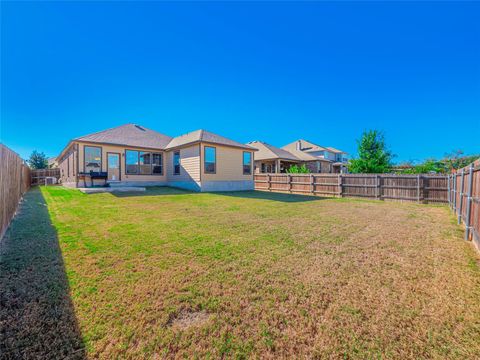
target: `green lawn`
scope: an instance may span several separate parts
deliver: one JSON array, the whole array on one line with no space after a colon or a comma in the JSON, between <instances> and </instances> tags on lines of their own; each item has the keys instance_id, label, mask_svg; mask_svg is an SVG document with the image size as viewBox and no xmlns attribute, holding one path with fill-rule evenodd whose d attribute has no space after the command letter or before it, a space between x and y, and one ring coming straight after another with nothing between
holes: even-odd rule
<instances>
[{"instance_id":1,"label":"green lawn","mask_svg":"<svg viewBox=\"0 0 480 360\"><path fill-rule=\"evenodd\" d=\"M463 241L463 233L446 206L437 206L343 199L325 199L302 196L256 192L209 194L192 193L166 188L151 188L144 194L85 194L58 186L31 190L0 248L0 353L7 358L184 358L292 358L476 358L480 352L480 259L471 244Z\"/></svg>"}]
</instances>

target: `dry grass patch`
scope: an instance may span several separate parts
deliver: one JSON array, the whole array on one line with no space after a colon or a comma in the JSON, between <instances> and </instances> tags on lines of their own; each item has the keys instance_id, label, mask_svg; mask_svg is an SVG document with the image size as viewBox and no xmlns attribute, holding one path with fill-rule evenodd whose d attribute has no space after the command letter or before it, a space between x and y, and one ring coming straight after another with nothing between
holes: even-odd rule
<instances>
[{"instance_id":1,"label":"dry grass patch","mask_svg":"<svg viewBox=\"0 0 480 360\"><path fill-rule=\"evenodd\" d=\"M60 289L70 295L86 355L95 358L207 357L248 358L339 358L475 358L480 349L480 273L477 255L470 244L463 241L463 234L446 207L343 199L322 199L290 195L253 192L230 194L196 194L170 189L150 189L144 194L102 194L88 195L58 187L42 188L56 235L62 252L67 286ZM8 238L31 243L40 230L35 226L23 234L14 223ZM12 259L24 256L7 240L6 251ZM7 296L7 310L2 313L7 320L14 312ZM10 287L15 285L16 270L9 270ZM6 348L14 347L13 330ZM1 263L5 267L14 267L16 260ZM42 350L41 346L30 350L36 355ZM37 189L28 196L40 196ZM69 341L69 351L76 349Z\"/></svg>"}]
</instances>

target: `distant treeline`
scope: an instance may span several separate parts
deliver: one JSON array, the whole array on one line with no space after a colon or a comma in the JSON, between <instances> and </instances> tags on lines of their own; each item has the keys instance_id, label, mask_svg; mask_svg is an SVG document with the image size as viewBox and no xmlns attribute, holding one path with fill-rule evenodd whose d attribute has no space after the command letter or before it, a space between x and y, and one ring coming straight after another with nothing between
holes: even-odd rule
<instances>
[{"instance_id":1,"label":"distant treeline","mask_svg":"<svg viewBox=\"0 0 480 360\"><path fill-rule=\"evenodd\" d=\"M393 173L404 174L418 174L433 173L446 174L455 169L460 169L467 166L479 158L480 158L480 154L466 156L460 151L447 155L442 159L438 160L434 159L427 159L424 161L419 163L407 162L396 165L392 167Z\"/></svg>"}]
</instances>

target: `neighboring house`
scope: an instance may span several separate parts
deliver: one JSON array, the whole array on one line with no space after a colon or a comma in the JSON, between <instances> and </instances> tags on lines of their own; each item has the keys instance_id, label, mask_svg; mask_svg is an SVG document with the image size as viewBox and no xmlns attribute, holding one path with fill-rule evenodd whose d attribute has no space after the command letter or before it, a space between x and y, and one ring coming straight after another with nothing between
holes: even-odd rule
<instances>
[{"instance_id":1,"label":"neighboring house","mask_svg":"<svg viewBox=\"0 0 480 360\"><path fill-rule=\"evenodd\" d=\"M327 147L328 153L329 158L333 161L332 166L335 173L343 173L348 171L347 166L348 162L347 153L332 147Z\"/></svg>"},{"instance_id":2,"label":"neighboring house","mask_svg":"<svg viewBox=\"0 0 480 360\"><path fill-rule=\"evenodd\" d=\"M57 158L55 157L51 157L47 159L48 165L46 166L50 169L55 168L59 167L58 166Z\"/></svg>"},{"instance_id":3,"label":"neighboring house","mask_svg":"<svg viewBox=\"0 0 480 360\"><path fill-rule=\"evenodd\" d=\"M303 163L301 162L303 161L291 153L285 150L260 141L253 141L246 144L258 150L255 154L255 159L254 163L255 173L284 173L290 166Z\"/></svg>"},{"instance_id":4,"label":"neighboring house","mask_svg":"<svg viewBox=\"0 0 480 360\"><path fill-rule=\"evenodd\" d=\"M282 147L281 148L290 152L307 163L307 165L312 172L333 173L347 172L347 162L346 153L331 147L324 147L302 139L296 141Z\"/></svg>"},{"instance_id":5,"label":"neighboring house","mask_svg":"<svg viewBox=\"0 0 480 360\"><path fill-rule=\"evenodd\" d=\"M322 147L308 142L304 140L298 140L282 147L282 149L286 150L293 154L304 162L310 171L314 173L332 173L332 161L328 159L323 156L326 149ZM305 151L308 149L310 151Z\"/></svg>"},{"instance_id":6,"label":"neighboring house","mask_svg":"<svg viewBox=\"0 0 480 360\"><path fill-rule=\"evenodd\" d=\"M199 130L174 138L135 124L129 124L72 139L58 157L61 174L60 180L65 186L82 187L91 182L83 179L101 172L106 173L108 182L112 185L171 186L197 191L225 191L250 190L254 188L253 175L254 148L204 130ZM94 180L93 184L98 184L98 180Z\"/></svg>"}]
</instances>

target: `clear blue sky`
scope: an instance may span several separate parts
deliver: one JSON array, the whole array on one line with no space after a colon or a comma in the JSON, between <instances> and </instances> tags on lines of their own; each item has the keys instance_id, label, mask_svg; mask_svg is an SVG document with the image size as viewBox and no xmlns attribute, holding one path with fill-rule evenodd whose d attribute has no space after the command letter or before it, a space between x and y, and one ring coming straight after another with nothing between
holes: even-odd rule
<instances>
[{"instance_id":1,"label":"clear blue sky","mask_svg":"<svg viewBox=\"0 0 480 360\"><path fill-rule=\"evenodd\" d=\"M152 3L100 2L42 3L2 2L1 55L1 140L26 158L34 148L56 156L71 138L127 123L137 123L172 136L203 128L242 142L261 139L278 147L302 137L328 147L333 146L355 154L356 140L364 129L376 128L384 131L389 145L399 161L438 157L458 148L470 153L480 153L480 3L376 3Z\"/></svg>"}]
</instances>

